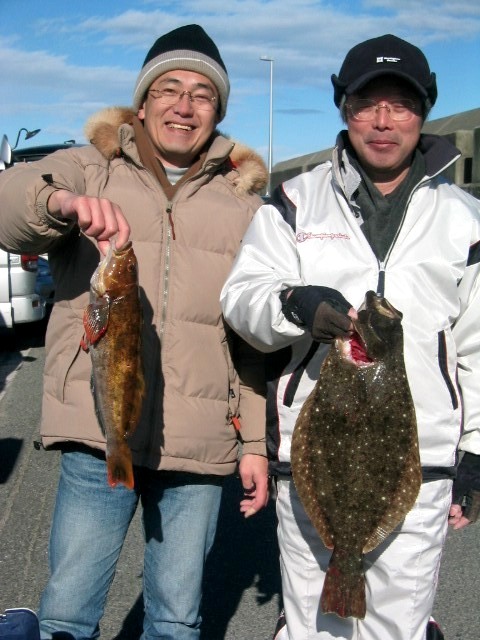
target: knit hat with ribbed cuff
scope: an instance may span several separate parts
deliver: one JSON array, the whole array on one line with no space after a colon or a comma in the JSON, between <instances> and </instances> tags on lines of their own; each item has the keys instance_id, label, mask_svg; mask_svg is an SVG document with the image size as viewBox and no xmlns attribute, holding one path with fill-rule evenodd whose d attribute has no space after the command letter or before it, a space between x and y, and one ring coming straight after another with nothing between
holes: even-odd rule
<instances>
[{"instance_id":1,"label":"knit hat with ribbed cuff","mask_svg":"<svg viewBox=\"0 0 480 640\"><path fill-rule=\"evenodd\" d=\"M230 89L227 71L216 45L200 26L194 24L180 27L158 38L148 53L146 57L136 83L133 98L133 107L136 112L141 108L146 93L154 80L166 72L179 69L196 72L209 78L216 87L219 94L219 116L221 121L225 116Z\"/></svg>"}]
</instances>

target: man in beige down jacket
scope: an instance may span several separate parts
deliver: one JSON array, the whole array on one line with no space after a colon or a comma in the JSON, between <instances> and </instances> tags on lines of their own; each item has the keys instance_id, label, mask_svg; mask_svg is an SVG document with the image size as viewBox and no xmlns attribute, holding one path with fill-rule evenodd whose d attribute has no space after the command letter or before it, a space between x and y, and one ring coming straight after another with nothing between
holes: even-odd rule
<instances>
[{"instance_id":1,"label":"man in beige down jacket","mask_svg":"<svg viewBox=\"0 0 480 640\"><path fill-rule=\"evenodd\" d=\"M0 246L11 251L48 252L56 287L56 300L47 331L41 435L44 448L62 449L61 471L50 542L50 579L42 596L39 614L42 640L58 637L82 640L99 637L99 623L124 539L139 500L142 504L145 535L144 580L145 619L142 640L191 640L199 637L201 621L199 610L204 563L214 539L223 479L236 470L240 441L243 447L239 470L245 493L239 509L248 517L267 504L267 469L265 446L263 360L224 324L218 297L246 228L261 202L257 192L266 184L267 172L259 156L221 136L215 128L224 117L229 93L228 74L216 46L200 26L188 24L158 38L148 53L134 89L133 109L109 108L92 118L85 129L91 145L59 151L35 163L14 166L0 176L1 221ZM83 311L88 303L90 278L113 237L118 249L131 239L138 261L143 314L143 358L147 388L140 424L129 441L134 465L135 489L107 486L104 437L95 414L89 354L81 348Z\"/></svg>"}]
</instances>

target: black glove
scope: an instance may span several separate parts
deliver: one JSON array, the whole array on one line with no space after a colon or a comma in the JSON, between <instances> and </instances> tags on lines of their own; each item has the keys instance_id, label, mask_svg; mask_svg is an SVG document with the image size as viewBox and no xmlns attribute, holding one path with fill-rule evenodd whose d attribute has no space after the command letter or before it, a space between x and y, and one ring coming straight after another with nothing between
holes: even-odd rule
<instances>
[{"instance_id":1,"label":"black glove","mask_svg":"<svg viewBox=\"0 0 480 640\"><path fill-rule=\"evenodd\" d=\"M305 326L311 333L314 340L325 343L331 343L337 337L347 337L351 324L351 320L347 314L351 306L339 291L328 287L318 286L301 286L286 290L281 293L282 307L283 312L287 319L299 326Z\"/></svg>"},{"instance_id":2,"label":"black glove","mask_svg":"<svg viewBox=\"0 0 480 640\"><path fill-rule=\"evenodd\" d=\"M476 522L480 514L480 456L466 451L457 469L457 474L453 484L452 500L453 504L458 504L464 507L464 516L472 522Z\"/></svg>"}]
</instances>

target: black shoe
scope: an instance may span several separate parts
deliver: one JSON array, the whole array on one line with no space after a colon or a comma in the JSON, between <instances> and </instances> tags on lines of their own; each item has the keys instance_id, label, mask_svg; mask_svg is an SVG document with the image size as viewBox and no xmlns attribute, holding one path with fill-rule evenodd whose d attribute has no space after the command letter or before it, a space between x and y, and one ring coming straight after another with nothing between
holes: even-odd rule
<instances>
[{"instance_id":1,"label":"black shoe","mask_svg":"<svg viewBox=\"0 0 480 640\"><path fill-rule=\"evenodd\" d=\"M431 617L427 625L426 640L446 640L437 622Z\"/></svg>"},{"instance_id":2,"label":"black shoe","mask_svg":"<svg viewBox=\"0 0 480 640\"><path fill-rule=\"evenodd\" d=\"M282 609L277 620L277 622L272 640L277 640L278 636L282 629L286 628L286 624L285 613L283 609Z\"/></svg>"}]
</instances>

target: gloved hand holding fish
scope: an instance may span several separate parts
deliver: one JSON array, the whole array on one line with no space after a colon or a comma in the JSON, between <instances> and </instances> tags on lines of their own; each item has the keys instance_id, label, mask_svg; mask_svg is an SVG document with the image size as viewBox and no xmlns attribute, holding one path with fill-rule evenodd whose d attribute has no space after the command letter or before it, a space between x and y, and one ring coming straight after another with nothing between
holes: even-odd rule
<instances>
[{"instance_id":1,"label":"gloved hand holding fish","mask_svg":"<svg viewBox=\"0 0 480 640\"><path fill-rule=\"evenodd\" d=\"M139 294L137 260L130 241L118 251L112 239L108 252L100 262L91 279L90 303L85 310L84 317L85 336L83 346L91 353L92 367L92 387L98 419L106 440L106 453L108 484L113 487L120 483L133 490L134 482L131 451L126 438L136 429L140 417L145 389L141 356L142 315Z\"/></svg>"},{"instance_id":2,"label":"gloved hand holding fish","mask_svg":"<svg viewBox=\"0 0 480 640\"><path fill-rule=\"evenodd\" d=\"M286 290L282 294L283 303L282 309L287 319L300 326L305 326L310 332L314 340L324 343L332 343L336 337L346 337L350 335L351 320L347 315L351 308L350 304L339 291L328 287L312 285L294 287Z\"/></svg>"},{"instance_id":3,"label":"gloved hand holding fish","mask_svg":"<svg viewBox=\"0 0 480 640\"><path fill-rule=\"evenodd\" d=\"M333 549L321 596L321 607L324 613L334 612L341 617L365 618L366 606L363 555L376 548L402 521L415 503L422 481L415 411L404 365L402 315L385 299L370 291L366 294L364 307L353 321L355 332L351 338L336 338L323 363L318 381L299 414L293 434L291 452L292 474L298 494L307 514L326 547Z\"/></svg>"}]
</instances>

